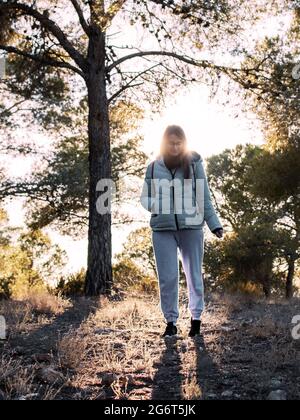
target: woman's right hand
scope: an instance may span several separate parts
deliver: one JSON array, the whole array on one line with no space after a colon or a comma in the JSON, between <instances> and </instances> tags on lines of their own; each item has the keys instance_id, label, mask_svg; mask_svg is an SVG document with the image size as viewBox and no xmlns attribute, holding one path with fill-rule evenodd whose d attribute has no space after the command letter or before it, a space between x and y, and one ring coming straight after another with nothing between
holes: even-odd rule
<instances>
[{"instance_id":1,"label":"woman's right hand","mask_svg":"<svg viewBox=\"0 0 300 420\"><path fill-rule=\"evenodd\" d=\"M223 232L224 234L223 228L218 228L213 231L213 232L218 238L222 238L223 236Z\"/></svg>"}]
</instances>

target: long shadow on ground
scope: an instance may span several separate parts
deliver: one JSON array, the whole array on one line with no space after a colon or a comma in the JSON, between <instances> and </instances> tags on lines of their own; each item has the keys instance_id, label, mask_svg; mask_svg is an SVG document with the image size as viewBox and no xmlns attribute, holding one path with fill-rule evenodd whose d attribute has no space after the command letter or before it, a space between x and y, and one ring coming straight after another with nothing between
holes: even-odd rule
<instances>
[{"instance_id":1,"label":"long shadow on ground","mask_svg":"<svg viewBox=\"0 0 300 420\"><path fill-rule=\"evenodd\" d=\"M181 359L176 345L177 339L175 338L165 338L166 347L159 362L153 365L158 369L153 380L152 400L178 400L182 399L182 384L184 377L181 372Z\"/></svg>"}]
</instances>

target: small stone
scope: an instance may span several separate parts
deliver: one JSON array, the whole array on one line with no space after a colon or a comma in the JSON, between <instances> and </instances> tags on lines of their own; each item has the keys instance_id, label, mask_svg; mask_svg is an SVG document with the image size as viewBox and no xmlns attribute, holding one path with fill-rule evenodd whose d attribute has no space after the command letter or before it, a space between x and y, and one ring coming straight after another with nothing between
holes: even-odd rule
<instances>
[{"instance_id":1,"label":"small stone","mask_svg":"<svg viewBox=\"0 0 300 420\"><path fill-rule=\"evenodd\" d=\"M38 370L37 373L37 378L42 382L49 384L61 384L65 382L65 378L64 377L61 373L50 367L46 367L48 368L43 368Z\"/></svg>"},{"instance_id":2,"label":"small stone","mask_svg":"<svg viewBox=\"0 0 300 420\"><path fill-rule=\"evenodd\" d=\"M223 392L221 396L224 398L232 398L233 396L233 392L228 390L228 391Z\"/></svg>"},{"instance_id":3,"label":"small stone","mask_svg":"<svg viewBox=\"0 0 300 420\"><path fill-rule=\"evenodd\" d=\"M268 399L268 400L275 401L286 401L287 399L287 393L285 391L281 390L276 390L278 391L273 391L269 394Z\"/></svg>"},{"instance_id":4,"label":"small stone","mask_svg":"<svg viewBox=\"0 0 300 420\"><path fill-rule=\"evenodd\" d=\"M40 396L38 395L40 394L34 393L36 394L30 394L23 396L19 397L18 400L21 401L25 401L32 400Z\"/></svg>"},{"instance_id":5,"label":"small stone","mask_svg":"<svg viewBox=\"0 0 300 420\"><path fill-rule=\"evenodd\" d=\"M279 388L282 386L282 382L281 381L277 379L273 379L271 382L271 384L270 384L272 389L275 390L281 389Z\"/></svg>"}]
</instances>

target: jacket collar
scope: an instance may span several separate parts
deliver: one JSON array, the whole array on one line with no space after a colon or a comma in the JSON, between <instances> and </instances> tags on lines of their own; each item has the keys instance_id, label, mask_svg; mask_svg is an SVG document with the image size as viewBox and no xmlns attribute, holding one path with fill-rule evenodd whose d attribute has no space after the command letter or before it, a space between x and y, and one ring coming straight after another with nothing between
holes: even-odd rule
<instances>
[{"instance_id":1,"label":"jacket collar","mask_svg":"<svg viewBox=\"0 0 300 420\"><path fill-rule=\"evenodd\" d=\"M198 152L194 151L190 151L189 155L191 164L192 163L194 163L198 161L202 161L203 160L201 156ZM157 159L157 161L158 163L166 168L166 166L164 162L163 158L160 154Z\"/></svg>"}]
</instances>

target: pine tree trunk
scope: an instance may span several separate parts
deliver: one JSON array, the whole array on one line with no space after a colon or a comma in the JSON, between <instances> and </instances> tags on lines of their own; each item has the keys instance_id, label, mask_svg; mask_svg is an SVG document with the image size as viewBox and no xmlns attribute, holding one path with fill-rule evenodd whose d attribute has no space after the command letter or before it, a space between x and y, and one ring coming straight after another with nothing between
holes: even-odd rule
<instances>
[{"instance_id":1,"label":"pine tree trunk","mask_svg":"<svg viewBox=\"0 0 300 420\"><path fill-rule=\"evenodd\" d=\"M293 282L295 270L295 263L294 259L291 259L289 262L288 267L288 271L286 283L286 299L292 299L294 291L293 290Z\"/></svg>"},{"instance_id":2,"label":"pine tree trunk","mask_svg":"<svg viewBox=\"0 0 300 420\"><path fill-rule=\"evenodd\" d=\"M90 37L88 54L89 66L89 70L87 83L89 112L88 121L89 147L89 218L88 241L88 254L87 269L85 291L86 295L95 296L102 294L110 294L112 285L112 254L111 231L111 212L101 215L97 210L96 206L97 200L103 192L96 190L97 183L102 179L111 179L111 164L110 143L109 120L109 113L106 89L105 70L105 35L95 26Z\"/></svg>"},{"instance_id":3,"label":"pine tree trunk","mask_svg":"<svg viewBox=\"0 0 300 420\"><path fill-rule=\"evenodd\" d=\"M263 289L266 299L269 299L271 296L271 284L270 279L267 275L263 280Z\"/></svg>"},{"instance_id":4,"label":"pine tree trunk","mask_svg":"<svg viewBox=\"0 0 300 420\"><path fill-rule=\"evenodd\" d=\"M269 299L271 295L271 293L270 288L266 285L264 285L263 288L264 294L267 300L268 299Z\"/></svg>"}]
</instances>

